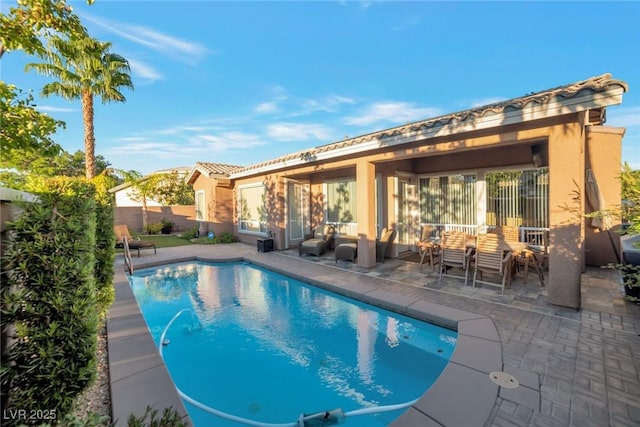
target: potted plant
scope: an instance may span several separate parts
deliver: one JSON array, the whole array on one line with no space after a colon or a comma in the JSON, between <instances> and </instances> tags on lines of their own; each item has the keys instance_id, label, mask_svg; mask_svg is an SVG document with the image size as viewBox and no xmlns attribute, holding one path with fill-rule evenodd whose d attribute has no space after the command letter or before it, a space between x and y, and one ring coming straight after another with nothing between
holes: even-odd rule
<instances>
[{"instance_id":1,"label":"potted plant","mask_svg":"<svg viewBox=\"0 0 640 427\"><path fill-rule=\"evenodd\" d=\"M164 218L162 218L161 222L162 226L161 231L162 234L171 234L172 231L175 224L171 221Z\"/></svg>"}]
</instances>

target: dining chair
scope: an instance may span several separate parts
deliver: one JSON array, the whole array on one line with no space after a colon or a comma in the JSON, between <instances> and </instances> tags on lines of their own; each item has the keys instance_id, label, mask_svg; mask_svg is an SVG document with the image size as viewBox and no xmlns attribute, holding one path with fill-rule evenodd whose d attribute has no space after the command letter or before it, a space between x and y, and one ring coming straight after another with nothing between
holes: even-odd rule
<instances>
[{"instance_id":1,"label":"dining chair","mask_svg":"<svg viewBox=\"0 0 640 427\"><path fill-rule=\"evenodd\" d=\"M416 246L418 249L420 256L420 260L419 269L422 270L422 266L428 256L432 271L435 271L435 266L434 259L439 258L440 248L440 244L436 235L437 229L432 226L427 225L423 226L420 240L416 241Z\"/></svg>"},{"instance_id":2,"label":"dining chair","mask_svg":"<svg viewBox=\"0 0 640 427\"><path fill-rule=\"evenodd\" d=\"M476 243L474 259L475 265L473 279L473 288L478 283L493 285L501 286L501 293L504 292L505 285L509 283L512 263L512 252L505 246L504 239L496 233L487 233L478 235ZM482 276L483 272L487 272L495 274L502 278L501 283L497 283L484 280Z\"/></svg>"},{"instance_id":3,"label":"dining chair","mask_svg":"<svg viewBox=\"0 0 640 427\"><path fill-rule=\"evenodd\" d=\"M496 226L494 229L495 234L503 237L505 241L510 241L515 242L519 241L519 228L515 226Z\"/></svg>"},{"instance_id":4,"label":"dining chair","mask_svg":"<svg viewBox=\"0 0 640 427\"><path fill-rule=\"evenodd\" d=\"M461 278L463 278L466 286L468 279L468 271L470 255L473 249L467 247L467 237L464 232L448 231L444 233L440 250L440 269L439 280L444 275ZM454 267L461 268L465 271L465 276L458 276L447 273L447 267Z\"/></svg>"}]
</instances>

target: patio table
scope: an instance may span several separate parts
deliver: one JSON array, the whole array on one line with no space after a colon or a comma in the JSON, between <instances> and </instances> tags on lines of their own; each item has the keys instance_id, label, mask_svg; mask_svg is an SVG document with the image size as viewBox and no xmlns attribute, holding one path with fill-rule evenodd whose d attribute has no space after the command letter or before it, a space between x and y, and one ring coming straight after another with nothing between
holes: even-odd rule
<instances>
[{"instance_id":1,"label":"patio table","mask_svg":"<svg viewBox=\"0 0 640 427\"><path fill-rule=\"evenodd\" d=\"M541 284L544 288L544 280L542 271L539 264L539 261L534 251L530 249L529 244L525 242L515 241L504 241L506 249L505 252L510 250L513 254L513 259L517 267L518 260L522 259L524 263L524 283L526 283L529 265L532 261ZM475 237L468 237L466 244L467 248L471 249L475 249L476 245ZM517 269L513 268L512 271L512 276L516 277Z\"/></svg>"}]
</instances>

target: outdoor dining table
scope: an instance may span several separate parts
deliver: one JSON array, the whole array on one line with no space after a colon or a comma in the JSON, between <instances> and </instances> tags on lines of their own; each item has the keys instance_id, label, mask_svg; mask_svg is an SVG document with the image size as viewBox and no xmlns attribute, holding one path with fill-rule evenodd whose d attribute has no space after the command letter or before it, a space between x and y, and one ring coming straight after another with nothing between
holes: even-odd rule
<instances>
[{"instance_id":1,"label":"outdoor dining table","mask_svg":"<svg viewBox=\"0 0 640 427\"><path fill-rule=\"evenodd\" d=\"M539 261L534 251L530 248L528 243L517 241L504 241L505 247L505 251L512 251L514 263L517 267L517 261L521 258L524 262L524 280L525 284L528 274L528 268L531 261L533 261L533 264L541 284L544 288L544 280L542 271L539 264ZM476 236L467 236L466 247L473 250L476 246ZM512 269L512 276L515 276L517 268Z\"/></svg>"}]
</instances>

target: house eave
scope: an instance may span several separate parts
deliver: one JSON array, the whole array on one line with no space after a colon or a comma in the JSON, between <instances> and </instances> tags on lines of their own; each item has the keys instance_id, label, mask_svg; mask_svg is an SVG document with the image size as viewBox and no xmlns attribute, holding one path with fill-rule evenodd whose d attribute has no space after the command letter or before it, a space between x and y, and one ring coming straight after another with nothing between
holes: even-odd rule
<instances>
[{"instance_id":1,"label":"house eave","mask_svg":"<svg viewBox=\"0 0 640 427\"><path fill-rule=\"evenodd\" d=\"M435 119L433 124L430 120L397 127L344 141L344 147L340 147L323 152L315 152L309 157L301 156L230 174L231 179L242 178L267 173L286 168L306 165L383 148L389 148L408 143L427 140L438 137L448 137L463 133L483 130L572 114L598 108L621 104L623 94L627 89L620 85L611 85L608 89L596 92L587 90L580 94L570 97L556 96L548 101L531 102L520 108L511 108L497 112L487 111L480 117L461 113L444 123Z\"/></svg>"}]
</instances>

